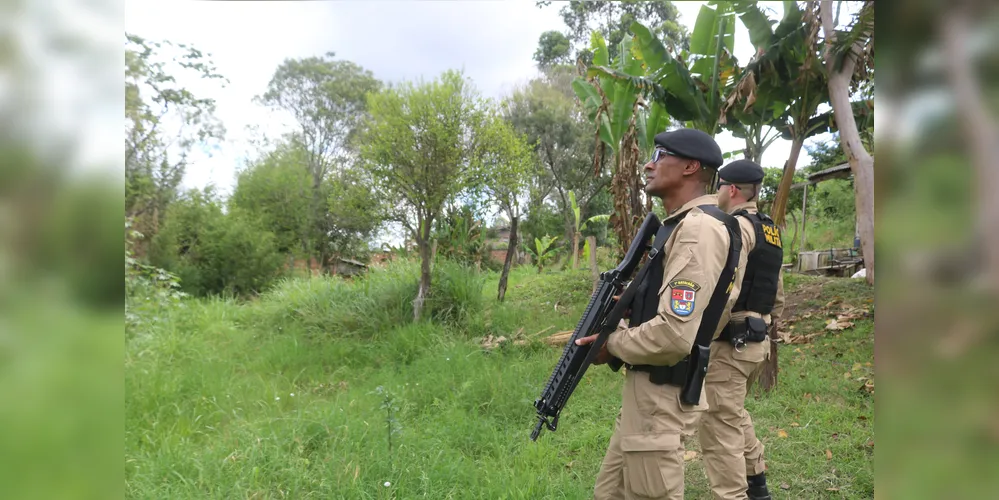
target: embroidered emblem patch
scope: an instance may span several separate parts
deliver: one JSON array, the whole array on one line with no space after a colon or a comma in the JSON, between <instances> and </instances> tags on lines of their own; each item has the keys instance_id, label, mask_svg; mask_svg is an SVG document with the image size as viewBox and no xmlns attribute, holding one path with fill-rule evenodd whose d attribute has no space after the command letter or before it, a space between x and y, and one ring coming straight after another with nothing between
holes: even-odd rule
<instances>
[{"instance_id":1,"label":"embroidered emblem patch","mask_svg":"<svg viewBox=\"0 0 999 500\"><path fill-rule=\"evenodd\" d=\"M690 280L677 279L670 282L671 294L670 306L672 311L679 316L688 316L694 312L696 291L700 289L700 285Z\"/></svg>"}]
</instances>

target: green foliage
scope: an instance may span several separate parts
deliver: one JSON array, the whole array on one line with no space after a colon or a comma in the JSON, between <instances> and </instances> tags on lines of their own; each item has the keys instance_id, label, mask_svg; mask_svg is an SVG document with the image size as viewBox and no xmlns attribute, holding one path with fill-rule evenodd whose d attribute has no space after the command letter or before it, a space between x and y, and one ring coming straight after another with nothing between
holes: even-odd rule
<instances>
[{"instance_id":1,"label":"green foliage","mask_svg":"<svg viewBox=\"0 0 999 500\"><path fill-rule=\"evenodd\" d=\"M381 84L369 71L350 61L336 60L334 52L327 52L324 56L298 59L286 59L276 70L265 93L257 99L264 104L286 110L294 116L299 125L301 146L310 154L308 167L316 184L331 171L348 164L350 154L354 149L353 141L365 116L367 96L381 89Z\"/></svg>"},{"instance_id":2,"label":"green foliage","mask_svg":"<svg viewBox=\"0 0 999 500\"><path fill-rule=\"evenodd\" d=\"M230 206L256 218L264 228L273 233L278 250L283 253L292 253L306 257L311 255L311 249L302 248L310 233L309 216L312 181L307 169L302 168L306 155L302 149L285 144L270 152L238 174L235 188L229 202Z\"/></svg>"},{"instance_id":3,"label":"green foliage","mask_svg":"<svg viewBox=\"0 0 999 500\"><path fill-rule=\"evenodd\" d=\"M151 322L160 320L159 314L172 305L176 304L188 294L180 291L179 277L163 269L141 263L134 256L133 248L136 241L141 239L145 236L132 229L132 221L126 218L125 229L124 300L125 308L124 315L126 332L131 333Z\"/></svg>"},{"instance_id":4,"label":"green foliage","mask_svg":"<svg viewBox=\"0 0 999 500\"><path fill-rule=\"evenodd\" d=\"M593 157L593 124L579 113L570 84L571 74L555 70L547 72L546 77L532 80L503 102L503 115L517 132L526 136L527 143L533 145L536 166L527 169L528 218L535 220L546 218L549 208L545 206L546 202L554 202L563 223L558 226L546 226L547 230L527 235L533 237L548 232L554 234L563 233L571 223L572 214L567 195L570 190L577 195L580 205L585 206L607 183L607 160Z\"/></svg>"},{"instance_id":5,"label":"green foliage","mask_svg":"<svg viewBox=\"0 0 999 500\"><path fill-rule=\"evenodd\" d=\"M556 31L546 31L539 37L538 47L532 58L542 67L558 64L567 64L571 63L571 43L565 35Z\"/></svg>"},{"instance_id":6,"label":"green foliage","mask_svg":"<svg viewBox=\"0 0 999 500\"><path fill-rule=\"evenodd\" d=\"M228 214L223 214L221 203L209 188L203 192L193 191L170 207L162 231L152 240L151 263L179 275L182 288L187 293L200 296L225 293L243 296L261 292L282 273L283 258L278 252L273 233L262 229L258 221L236 210Z\"/></svg>"},{"instance_id":7,"label":"green foliage","mask_svg":"<svg viewBox=\"0 0 999 500\"><path fill-rule=\"evenodd\" d=\"M547 234L561 234L564 230L564 219L557 209L548 204L544 204L533 208L528 212L527 216L520 224L519 230L522 242L532 241L540 238Z\"/></svg>"},{"instance_id":8,"label":"green foliage","mask_svg":"<svg viewBox=\"0 0 999 500\"><path fill-rule=\"evenodd\" d=\"M540 239L535 238L533 248L525 243L521 246L531 254L538 268L539 275L543 270L544 264L554 258L556 253L557 248L554 244L558 237L551 237L547 234Z\"/></svg>"},{"instance_id":9,"label":"green foliage","mask_svg":"<svg viewBox=\"0 0 999 500\"><path fill-rule=\"evenodd\" d=\"M8 207L32 228L22 236L18 230L8 230L7 237L24 251L28 253L42 271L62 276L74 300L91 307L107 308L119 310L124 299L124 292L117 276L109 271L120 265L121 251L120 246L122 216L121 209L121 187L101 175L76 178L72 185L51 192L52 199L45 202L39 199L37 191L29 190L24 196L26 212L22 213L15 207ZM44 209L35 214L29 213L44 205ZM26 244L35 247L30 249L20 246ZM45 184L53 181L46 179Z\"/></svg>"},{"instance_id":10,"label":"green foliage","mask_svg":"<svg viewBox=\"0 0 999 500\"><path fill-rule=\"evenodd\" d=\"M809 174L848 163L840 145L839 137L839 133L835 132L829 141L821 142L811 145L804 145L812 161L809 165L802 169Z\"/></svg>"},{"instance_id":11,"label":"green foliage","mask_svg":"<svg viewBox=\"0 0 999 500\"><path fill-rule=\"evenodd\" d=\"M420 271L419 262L413 259L400 258L380 267L374 268L364 275L348 280L338 277L312 277L308 279L281 279L256 301L255 316L249 320L272 332L299 331L312 341L323 342L345 338L381 340L395 328L413 324L412 304L417 295ZM441 259L433 268L433 286L427 302L428 317L441 327L461 329L470 316L477 314L482 306L482 275L467 266Z\"/></svg>"},{"instance_id":12,"label":"green foliage","mask_svg":"<svg viewBox=\"0 0 999 500\"><path fill-rule=\"evenodd\" d=\"M770 213L783 173L783 168L773 167L764 167L765 176L762 185L758 203L759 208L773 217L775 215ZM800 209L802 205L803 188L798 188L790 191L790 193L787 204L787 210ZM799 169L794 172L793 183L805 182L807 175L804 170Z\"/></svg>"},{"instance_id":13,"label":"green foliage","mask_svg":"<svg viewBox=\"0 0 999 500\"><path fill-rule=\"evenodd\" d=\"M152 42L135 35L125 34L125 212L136 219L137 228L151 237L160 223L167 207L178 195L177 190L186 168L188 154L194 146L209 147L224 136L224 126L214 117L215 100L198 97L189 90L178 85L175 77L184 74L207 80L225 80L216 70L209 57L193 47L169 42Z\"/></svg>"},{"instance_id":14,"label":"green foliage","mask_svg":"<svg viewBox=\"0 0 999 500\"><path fill-rule=\"evenodd\" d=\"M434 237L438 243L437 250L438 257L462 263L469 266L474 266L481 263L484 259L488 259L485 235L482 230L481 221L476 219L469 207L465 206L455 210L449 210L447 214L438 221Z\"/></svg>"},{"instance_id":15,"label":"green foliage","mask_svg":"<svg viewBox=\"0 0 999 500\"><path fill-rule=\"evenodd\" d=\"M685 27L679 23L679 13L671 1L658 1L593 2L575 1L569 2L562 7L559 12L567 28L567 34L558 39L554 35L544 36L539 40L538 52L549 54L552 46L562 47L562 40L576 48L572 59L581 58L587 65L595 55L588 49L592 29L611 45L610 58L617 58L619 44L628 34L630 24L637 20L655 28L654 35L675 49L686 49L690 41ZM539 1L538 5L549 5L550 1Z\"/></svg>"}]
</instances>

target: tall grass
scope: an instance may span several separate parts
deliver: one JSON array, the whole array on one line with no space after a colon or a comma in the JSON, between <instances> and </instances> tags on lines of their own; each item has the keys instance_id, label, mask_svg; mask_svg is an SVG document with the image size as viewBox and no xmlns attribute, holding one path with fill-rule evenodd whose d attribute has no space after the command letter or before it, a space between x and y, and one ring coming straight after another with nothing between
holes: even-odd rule
<instances>
[{"instance_id":1,"label":"tall grass","mask_svg":"<svg viewBox=\"0 0 999 500\"><path fill-rule=\"evenodd\" d=\"M125 350L125 487L128 498L588 498L620 404L622 376L602 367L590 370L567 408L559 430L532 442L527 438L535 420L532 405L561 351L536 341L486 350L479 346L478 337L486 332L510 335L523 328L524 336L573 328L592 290L588 272L540 274L529 268L515 269L505 304L495 303L495 275L467 275L470 271L440 263L434 270L441 286L425 321L413 322L410 303L415 294L416 264L401 262L351 282L339 278L287 281L250 303L221 299L187 300L169 310L143 334L131 337ZM829 338L828 345L782 355L782 389L747 402L772 463L771 482L789 484L788 495L797 499L830 496L826 488L838 488L837 496L862 499L873 494L873 460L866 442L873 437L873 403L841 372L872 358L871 321L861 320L857 328ZM688 464L687 498L708 497L703 471L696 460ZM777 435L785 428L791 439Z\"/></svg>"}]
</instances>

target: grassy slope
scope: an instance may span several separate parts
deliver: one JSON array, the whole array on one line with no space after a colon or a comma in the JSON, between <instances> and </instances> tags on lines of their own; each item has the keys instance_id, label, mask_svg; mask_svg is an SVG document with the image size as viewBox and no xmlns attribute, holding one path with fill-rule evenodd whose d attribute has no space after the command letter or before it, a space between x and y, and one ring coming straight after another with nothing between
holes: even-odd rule
<instances>
[{"instance_id":1,"label":"grassy slope","mask_svg":"<svg viewBox=\"0 0 999 500\"><path fill-rule=\"evenodd\" d=\"M537 342L482 350L477 341L485 334L529 336L551 326L536 338L574 327L590 293L588 272L538 275L525 267L514 272L506 304L495 304L496 276L486 280L481 299L484 309L452 328L426 322L391 328L387 319L402 317L407 290L386 280L356 285L319 280L290 282L252 304L239 304L218 300L189 302L169 315L151 334L135 335L126 346L126 492L132 498L588 498L620 403L621 376L603 367L590 371L570 402L557 433L544 432L535 444L527 438L535 421L532 405L561 351ZM873 371L873 321L864 318L851 329L819 336L813 344L781 347L780 385L775 393L753 396L747 403L766 447L775 498L871 498L873 494L873 396L858 389ZM797 309L822 306L832 297L862 304L872 293L853 281L829 282L796 278L789 285L821 290L821 296ZM708 498L699 457L688 463L687 498ZM796 322L795 332L821 330L821 318Z\"/></svg>"}]
</instances>

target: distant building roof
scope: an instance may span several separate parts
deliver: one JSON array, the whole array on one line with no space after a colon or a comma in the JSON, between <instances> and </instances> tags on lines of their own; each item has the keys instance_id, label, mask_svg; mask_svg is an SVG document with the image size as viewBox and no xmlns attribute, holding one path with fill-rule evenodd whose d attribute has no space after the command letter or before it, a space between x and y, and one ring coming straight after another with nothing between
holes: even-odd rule
<instances>
[{"instance_id":1,"label":"distant building roof","mask_svg":"<svg viewBox=\"0 0 999 500\"><path fill-rule=\"evenodd\" d=\"M791 188L797 188L835 178L846 178L850 176L852 172L849 163L845 163L810 174L805 182L793 184Z\"/></svg>"}]
</instances>

